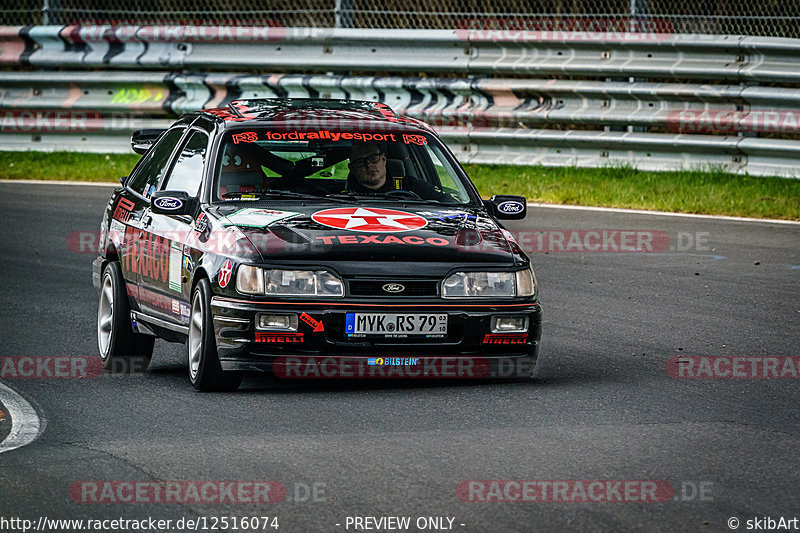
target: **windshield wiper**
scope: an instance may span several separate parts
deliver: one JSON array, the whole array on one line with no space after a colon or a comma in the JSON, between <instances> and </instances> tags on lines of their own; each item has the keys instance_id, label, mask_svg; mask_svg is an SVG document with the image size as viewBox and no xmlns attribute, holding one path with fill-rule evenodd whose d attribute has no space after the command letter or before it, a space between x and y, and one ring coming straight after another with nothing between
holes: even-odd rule
<instances>
[{"instance_id":1,"label":"windshield wiper","mask_svg":"<svg viewBox=\"0 0 800 533\"><path fill-rule=\"evenodd\" d=\"M442 205L449 205L437 200L420 198L402 197L394 197L386 196L380 193L372 194L355 194L339 193L337 194L329 194L325 196L326 198L358 200L368 200L376 202L409 203L434 203Z\"/></svg>"},{"instance_id":2,"label":"windshield wiper","mask_svg":"<svg viewBox=\"0 0 800 533\"><path fill-rule=\"evenodd\" d=\"M280 190L269 190L271 191L266 191L254 193L249 193L256 195L260 198L265 197L280 199L303 199L320 201L324 201L328 199L327 196L322 196L311 194L292 191ZM339 203L349 203L343 200L333 198L329 200Z\"/></svg>"}]
</instances>

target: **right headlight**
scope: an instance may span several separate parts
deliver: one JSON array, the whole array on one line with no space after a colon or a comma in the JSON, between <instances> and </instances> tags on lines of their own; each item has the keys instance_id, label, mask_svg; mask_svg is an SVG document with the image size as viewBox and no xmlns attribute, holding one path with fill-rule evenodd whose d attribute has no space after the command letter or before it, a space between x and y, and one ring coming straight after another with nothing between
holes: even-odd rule
<instances>
[{"instance_id":1,"label":"right headlight","mask_svg":"<svg viewBox=\"0 0 800 533\"><path fill-rule=\"evenodd\" d=\"M536 281L532 269L527 269L522 271L512 272L457 272L448 276L442 283L441 292L442 298L486 298L509 297L528 297L536 295Z\"/></svg>"},{"instance_id":2,"label":"right headlight","mask_svg":"<svg viewBox=\"0 0 800 533\"><path fill-rule=\"evenodd\" d=\"M535 300L538 296L538 286L534 271L533 271L532 267L528 269L516 272L516 291L518 297L528 297L533 296Z\"/></svg>"},{"instance_id":3,"label":"right headlight","mask_svg":"<svg viewBox=\"0 0 800 533\"><path fill-rule=\"evenodd\" d=\"M328 270L301 270L267 269L251 266L241 266L237 273L237 290L243 294L286 296L342 297L344 293L343 282L338 276Z\"/></svg>"}]
</instances>

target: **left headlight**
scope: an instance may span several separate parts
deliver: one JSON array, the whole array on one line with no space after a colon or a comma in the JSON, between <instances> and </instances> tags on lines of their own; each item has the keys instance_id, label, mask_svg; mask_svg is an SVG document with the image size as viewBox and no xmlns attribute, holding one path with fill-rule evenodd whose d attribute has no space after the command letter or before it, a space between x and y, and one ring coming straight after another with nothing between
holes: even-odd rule
<instances>
[{"instance_id":1,"label":"left headlight","mask_svg":"<svg viewBox=\"0 0 800 533\"><path fill-rule=\"evenodd\" d=\"M237 274L237 290L243 294L289 296L343 297L344 293L343 282L338 276L329 271L323 270L314 271L300 270L266 269L247 265L239 266Z\"/></svg>"},{"instance_id":2,"label":"left headlight","mask_svg":"<svg viewBox=\"0 0 800 533\"><path fill-rule=\"evenodd\" d=\"M516 272L457 272L448 276L442 283L441 292L442 298L480 298L503 297L528 297L536 295L536 281L532 269L528 269Z\"/></svg>"},{"instance_id":3,"label":"left headlight","mask_svg":"<svg viewBox=\"0 0 800 533\"><path fill-rule=\"evenodd\" d=\"M246 265L241 265L237 270L236 287L237 291L244 294L264 294L264 277L263 270L257 267Z\"/></svg>"},{"instance_id":4,"label":"left headlight","mask_svg":"<svg viewBox=\"0 0 800 533\"><path fill-rule=\"evenodd\" d=\"M516 290L516 295L519 297L528 297L532 296L535 300L538 296L538 286L535 274L532 268L515 272Z\"/></svg>"}]
</instances>

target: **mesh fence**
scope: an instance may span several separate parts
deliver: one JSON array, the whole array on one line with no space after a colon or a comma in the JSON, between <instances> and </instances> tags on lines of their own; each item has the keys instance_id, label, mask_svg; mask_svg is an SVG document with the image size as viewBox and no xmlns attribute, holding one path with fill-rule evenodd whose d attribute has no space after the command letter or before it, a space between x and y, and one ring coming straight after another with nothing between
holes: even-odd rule
<instances>
[{"instance_id":1,"label":"mesh fence","mask_svg":"<svg viewBox=\"0 0 800 533\"><path fill-rule=\"evenodd\" d=\"M703 33L770 36L800 38L800 0L426 0L280 0L196 0L191 3L179 0L16 0L5 0L0 7L0 25L60 24L178 24L211 25L263 25L293 27L332 27L449 29L469 26L539 30L619 30L643 23L650 28L672 33Z\"/></svg>"}]
</instances>

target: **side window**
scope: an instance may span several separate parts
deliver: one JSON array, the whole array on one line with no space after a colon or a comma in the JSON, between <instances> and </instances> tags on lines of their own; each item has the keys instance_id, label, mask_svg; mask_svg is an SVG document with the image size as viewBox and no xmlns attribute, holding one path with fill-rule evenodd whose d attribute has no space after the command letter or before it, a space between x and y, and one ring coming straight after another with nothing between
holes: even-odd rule
<instances>
[{"instance_id":1,"label":"side window","mask_svg":"<svg viewBox=\"0 0 800 533\"><path fill-rule=\"evenodd\" d=\"M166 166L174 148L184 131L184 128L177 128L167 132L147 153L144 158L136 169L135 173L128 186L134 191L143 196L148 197L152 192L163 174L166 170Z\"/></svg>"},{"instance_id":2,"label":"side window","mask_svg":"<svg viewBox=\"0 0 800 533\"><path fill-rule=\"evenodd\" d=\"M436 171L442 187L451 190L459 190L453 179L451 174L452 170L445 167L444 163L439 158L437 154L433 152L430 146L426 145L425 147L428 157L433 164Z\"/></svg>"},{"instance_id":3,"label":"side window","mask_svg":"<svg viewBox=\"0 0 800 533\"><path fill-rule=\"evenodd\" d=\"M163 186L161 190L180 191L185 192L191 196L197 196L203 176L203 170L208 140L208 136L202 132L194 131L190 135Z\"/></svg>"}]
</instances>

